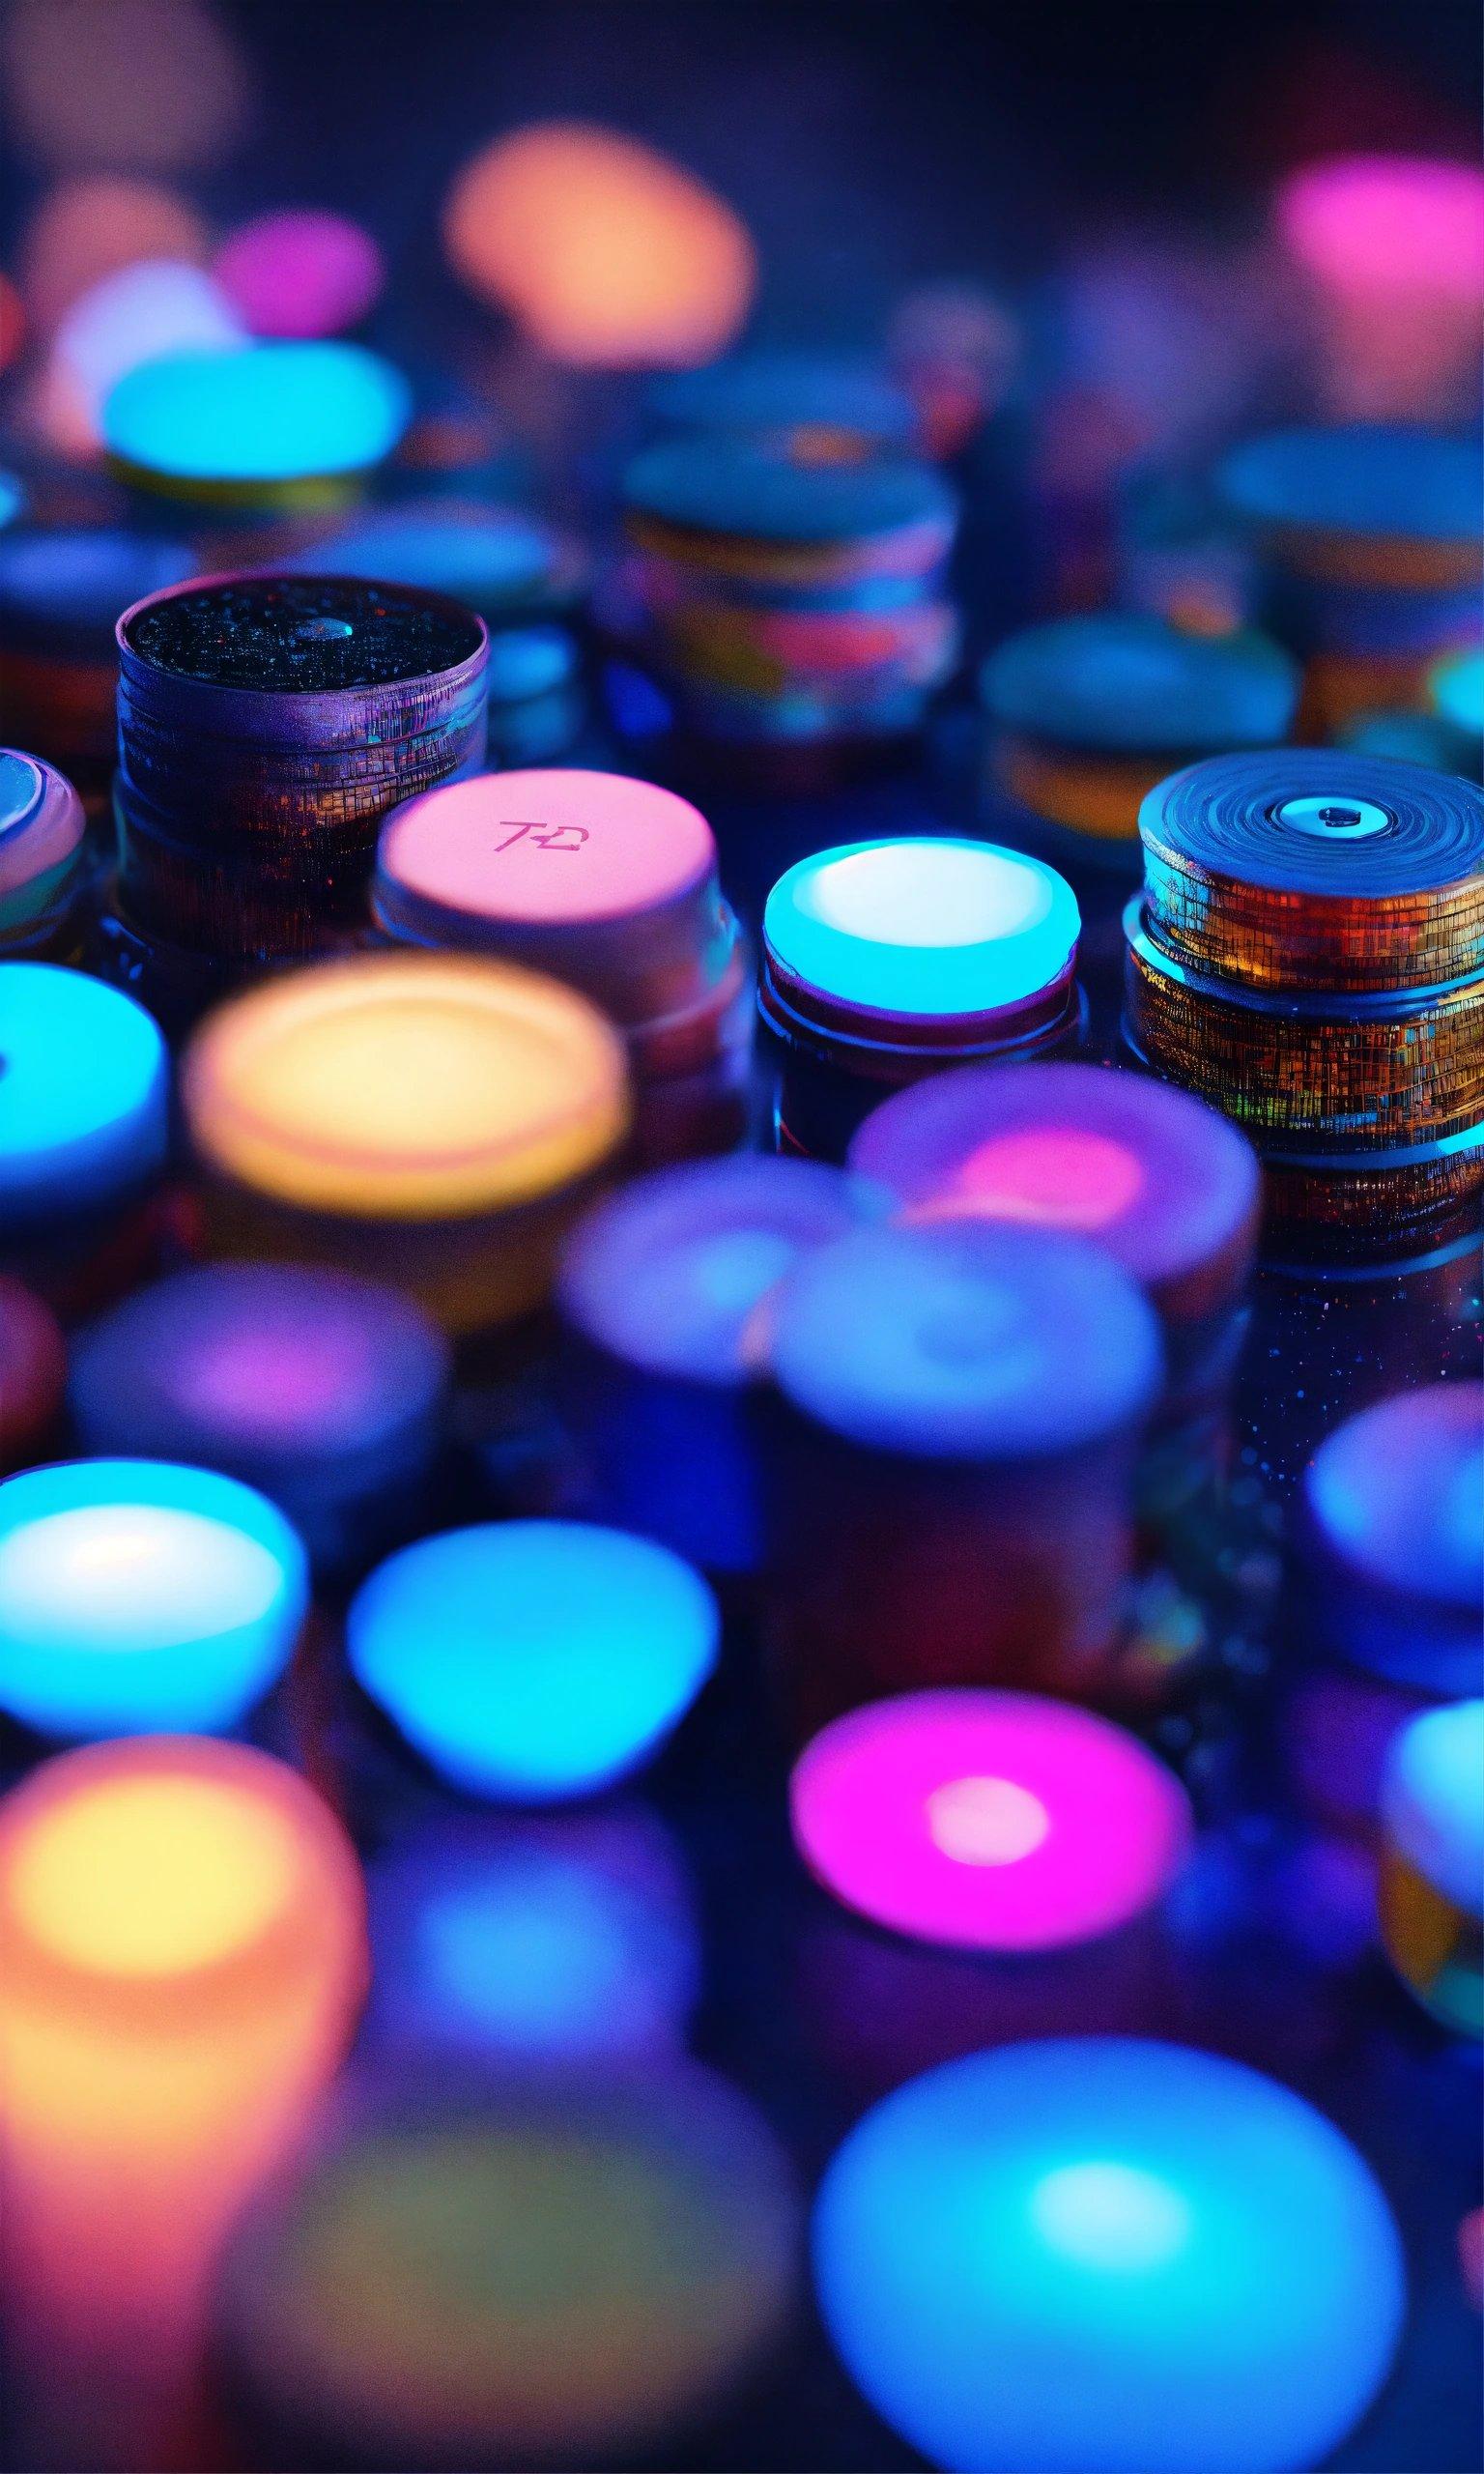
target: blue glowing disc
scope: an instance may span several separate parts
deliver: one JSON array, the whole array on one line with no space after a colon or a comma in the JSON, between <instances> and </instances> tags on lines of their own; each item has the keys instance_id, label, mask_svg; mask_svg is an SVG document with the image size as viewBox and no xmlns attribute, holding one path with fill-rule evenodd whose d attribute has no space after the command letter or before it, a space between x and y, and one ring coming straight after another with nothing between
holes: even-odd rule
<instances>
[{"instance_id":1,"label":"blue glowing disc","mask_svg":"<svg viewBox=\"0 0 1484 2474\"><path fill-rule=\"evenodd\" d=\"M883 368L865 357L796 350L776 350L736 355L698 369L667 374L651 388L647 406L656 423L668 431L720 433L767 438L804 430L826 432L876 447L911 446L917 425L910 398Z\"/></svg>"},{"instance_id":2,"label":"blue glowing disc","mask_svg":"<svg viewBox=\"0 0 1484 2474\"><path fill-rule=\"evenodd\" d=\"M1276 742L1289 734L1300 686L1298 668L1277 645L1252 630L1201 637L1141 613L1076 616L1026 630L1001 645L983 667L980 695L990 716L1004 729L1074 748L1190 755Z\"/></svg>"},{"instance_id":3,"label":"blue glowing disc","mask_svg":"<svg viewBox=\"0 0 1484 2474\"><path fill-rule=\"evenodd\" d=\"M309 1605L306 1557L283 1514L254 1490L225 1476L165 1461L106 1459L32 1469L0 1484L0 1708L39 1733L67 1740L165 1732L219 1733L235 1726L281 1674Z\"/></svg>"},{"instance_id":4,"label":"blue glowing disc","mask_svg":"<svg viewBox=\"0 0 1484 2474\"><path fill-rule=\"evenodd\" d=\"M163 1038L151 1017L128 996L79 971L43 964L13 962L0 964L0 1229L80 1217L132 1194L164 1164L168 1136L169 1074Z\"/></svg>"},{"instance_id":5,"label":"blue glowing disc","mask_svg":"<svg viewBox=\"0 0 1484 2474\"><path fill-rule=\"evenodd\" d=\"M1437 540L1476 541L1484 512L1478 458L1469 437L1408 427L1357 424L1273 432L1242 443L1228 457L1217 478L1221 499L1236 515L1258 525L1309 528L1340 533Z\"/></svg>"},{"instance_id":6,"label":"blue glowing disc","mask_svg":"<svg viewBox=\"0 0 1484 2474\"><path fill-rule=\"evenodd\" d=\"M409 420L412 398L406 381L388 362L358 346L332 342L277 342L230 351L180 353L145 363L123 378L106 398L100 426L108 452L142 472L184 482L252 485L326 477L368 470L391 452Z\"/></svg>"},{"instance_id":7,"label":"blue glowing disc","mask_svg":"<svg viewBox=\"0 0 1484 2474\"><path fill-rule=\"evenodd\" d=\"M619 1531L560 1521L525 1520L463 1529L425 1539L387 1560L357 1593L348 1616L348 1654L357 1681L433 1768L469 1792L519 1803L541 1803L592 1793L633 1769L657 1747L688 1709L715 1666L719 1626L715 1599L699 1576L669 1549Z\"/></svg>"},{"instance_id":8,"label":"blue glowing disc","mask_svg":"<svg viewBox=\"0 0 1484 2474\"><path fill-rule=\"evenodd\" d=\"M1072 966L1081 923L1075 897L1060 874L1032 857L967 838L926 837L847 845L818 852L788 869L767 896L763 937L771 970L836 1005L869 1014L937 1020L991 1014L1017 1006L1050 989Z\"/></svg>"},{"instance_id":9,"label":"blue glowing disc","mask_svg":"<svg viewBox=\"0 0 1484 2474\"><path fill-rule=\"evenodd\" d=\"M1156 2042L1089 2038L1027 2043L954 2063L910 2083L869 2113L834 2157L820 2191L813 2227L814 2272L825 2323L855 2380L885 2420L935 2463L973 2474L1255 2474L1318 2465L1364 2411L1388 2371L1406 2300L1402 2249L1387 2204L1362 2159L1329 2122L1286 2088L1227 2058Z\"/></svg>"}]
</instances>

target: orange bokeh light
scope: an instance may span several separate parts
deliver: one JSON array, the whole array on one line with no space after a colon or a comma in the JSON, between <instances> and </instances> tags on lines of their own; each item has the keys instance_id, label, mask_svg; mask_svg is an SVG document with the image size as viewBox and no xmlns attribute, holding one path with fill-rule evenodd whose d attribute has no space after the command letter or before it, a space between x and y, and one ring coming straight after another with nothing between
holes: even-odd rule
<instances>
[{"instance_id":1,"label":"orange bokeh light","mask_svg":"<svg viewBox=\"0 0 1484 2474\"><path fill-rule=\"evenodd\" d=\"M33 324L44 333L52 331L71 303L106 276L146 258L204 265L210 245L204 220L185 198L162 184L101 173L61 183L43 199L22 236L18 284Z\"/></svg>"},{"instance_id":2,"label":"orange bokeh light","mask_svg":"<svg viewBox=\"0 0 1484 2474\"><path fill-rule=\"evenodd\" d=\"M363 1893L357 1859L337 1821L305 1782L280 1763L241 1745L187 1737L108 1742L46 1762L0 1802L0 2160L6 2198L2 2298L27 2371L20 2411L49 2461L152 2463L186 2447L197 2399L211 2274L221 2243L244 2200L291 2145L346 2047L365 1978Z\"/></svg>"},{"instance_id":3,"label":"orange bokeh light","mask_svg":"<svg viewBox=\"0 0 1484 2474\"><path fill-rule=\"evenodd\" d=\"M504 310L554 359L573 365L616 368L690 366L710 359L733 341L745 322L756 285L754 245L740 218L715 193L663 156L611 130L579 123L552 123L526 128L487 147L458 175L444 210L444 243L458 273L480 298Z\"/></svg>"}]
</instances>

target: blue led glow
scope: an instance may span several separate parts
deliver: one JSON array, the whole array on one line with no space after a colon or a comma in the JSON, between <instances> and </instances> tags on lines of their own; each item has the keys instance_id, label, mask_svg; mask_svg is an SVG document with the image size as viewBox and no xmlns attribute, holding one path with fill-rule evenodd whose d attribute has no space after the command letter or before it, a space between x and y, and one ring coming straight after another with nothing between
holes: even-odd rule
<instances>
[{"instance_id":1,"label":"blue led glow","mask_svg":"<svg viewBox=\"0 0 1484 2474\"><path fill-rule=\"evenodd\" d=\"M165 1045L154 1021L131 998L80 972L46 964L0 963L0 1226L84 1213L132 1191L162 1165L167 1147L169 1081Z\"/></svg>"},{"instance_id":2,"label":"blue led glow","mask_svg":"<svg viewBox=\"0 0 1484 2474\"><path fill-rule=\"evenodd\" d=\"M106 397L101 422L104 445L112 454L143 470L186 481L271 483L363 471L382 461L397 444L411 414L411 393L406 382L388 362L356 345L328 342L277 342L233 351L181 353L148 362L126 375Z\"/></svg>"},{"instance_id":3,"label":"blue led glow","mask_svg":"<svg viewBox=\"0 0 1484 2474\"><path fill-rule=\"evenodd\" d=\"M719 1632L715 1600L699 1575L668 1549L616 1530L534 1519L464 1529L422 1540L385 1562L357 1595L348 1617L348 1657L357 1680L433 1767L469 1792L516 1802L553 1801L597 1791L640 1763L680 1719L714 1668Z\"/></svg>"},{"instance_id":4,"label":"blue led glow","mask_svg":"<svg viewBox=\"0 0 1484 2474\"><path fill-rule=\"evenodd\" d=\"M858 2384L885 2420L938 2465L1038 2474L1249 2474L1319 2464L1357 2419L1386 2374L1406 2298L1402 2251L1387 2205L1364 2163L1334 2127L1289 2090L1224 2057L1152 2042L1087 2038L1013 2046L930 2072L879 2104L844 2142L824 2177L814 2220L814 2268L825 2323Z\"/></svg>"},{"instance_id":5,"label":"blue led glow","mask_svg":"<svg viewBox=\"0 0 1484 2474\"><path fill-rule=\"evenodd\" d=\"M876 1013L936 1018L986 1013L1022 1002L1056 983L1074 956L1080 924L1075 896L1055 870L1020 853L966 839L928 837L849 845L819 852L789 869L775 884L766 903L763 933L770 957L789 975L831 998Z\"/></svg>"},{"instance_id":6,"label":"blue led glow","mask_svg":"<svg viewBox=\"0 0 1484 2474\"><path fill-rule=\"evenodd\" d=\"M980 693L989 712L1002 727L1067 745L1101 749L1165 750L1173 756L1274 742L1287 735L1298 699L1298 667L1271 641L1252 630L1202 637L1145 613L1078 615L1029 629L1004 642L983 666Z\"/></svg>"},{"instance_id":7,"label":"blue led glow","mask_svg":"<svg viewBox=\"0 0 1484 2474\"><path fill-rule=\"evenodd\" d=\"M375 1991L371 2031L377 2039L525 2060L626 2057L677 2046L699 1993L700 1970L699 1930L678 1857L660 1822L643 1810L500 1823L484 1816L464 1818L399 1848L372 1868L369 1881Z\"/></svg>"},{"instance_id":8,"label":"blue led glow","mask_svg":"<svg viewBox=\"0 0 1484 2474\"><path fill-rule=\"evenodd\" d=\"M30 1470L0 1484L0 1708L41 1733L67 1740L160 1732L215 1733L235 1726L280 1674L302 1624L308 1601L306 1556L290 1523L255 1490L221 1475L169 1462L111 1459Z\"/></svg>"}]
</instances>

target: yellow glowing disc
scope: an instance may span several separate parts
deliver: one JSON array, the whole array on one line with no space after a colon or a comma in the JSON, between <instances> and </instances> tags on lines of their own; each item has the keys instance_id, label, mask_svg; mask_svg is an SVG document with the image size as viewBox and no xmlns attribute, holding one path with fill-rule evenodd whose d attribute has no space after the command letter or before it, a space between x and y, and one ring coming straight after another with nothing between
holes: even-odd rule
<instances>
[{"instance_id":1,"label":"yellow glowing disc","mask_svg":"<svg viewBox=\"0 0 1484 2474\"><path fill-rule=\"evenodd\" d=\"M597 1167L616 1148L628 1126L625 1068L620 1041L593 1007L559 984L511 966L436 955L371 955L308 968L260 987L218 1009L195 1035L183 1067L183 1102L196 1150L211 1166L278 1201L328 1213L398 1220L471 1217L546 1196Z\"/></svg>"}]
</instances>

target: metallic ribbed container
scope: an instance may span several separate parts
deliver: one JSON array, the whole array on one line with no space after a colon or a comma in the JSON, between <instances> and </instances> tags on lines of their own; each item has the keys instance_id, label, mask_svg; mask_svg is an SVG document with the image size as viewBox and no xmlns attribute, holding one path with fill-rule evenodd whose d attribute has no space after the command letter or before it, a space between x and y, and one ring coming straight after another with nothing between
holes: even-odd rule
<instances>
[{"instance_id":1,"label":"metallic ribbed container","mask_svg":"<svg viewBox=\"0 0 1484 2474\"><path fill-rule=\"evenodd\" d=\"M358 918L382 816L401 799L479 768L485 754L487 632L477 616L442 596L347 578L249 574L204 579L135 604L118 623L120 906L134 926L181 947L242 960L289 958L317 952L335 929Z\"/></svg>"}]
</instances>

